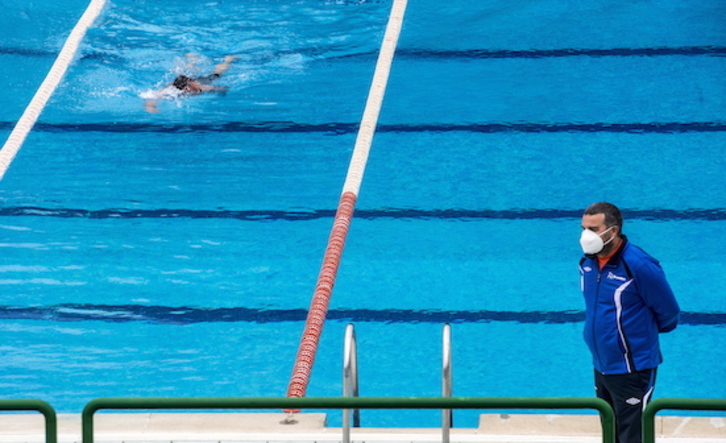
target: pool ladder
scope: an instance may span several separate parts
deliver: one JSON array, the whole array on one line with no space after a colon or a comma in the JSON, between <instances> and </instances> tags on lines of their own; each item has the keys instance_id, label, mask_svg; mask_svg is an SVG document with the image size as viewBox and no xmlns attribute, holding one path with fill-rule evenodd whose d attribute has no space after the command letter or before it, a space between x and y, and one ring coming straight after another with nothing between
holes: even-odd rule
<instances>
[{"instance_id":1,"label":"pool ladder","mask_svg":"<svg viewBox=\"0 0 726 443\"><path fill-rule=\"evenodd\" d=\"M345 333L343 363L343 397L359 397L359 390L356 335L353 324L348 324ZM451 336L451 327L446 323L443 327L442 366L442 397L449 397L453 396L452 381L452 359ZM453 425L453 410L442 410L442 443L450 443L450 429ZM351 409L343 409L343 436L342 443L350 443ZM353 409L352 414L352 427L360 427L360 409Z\"/></svg>"}]
</instances>

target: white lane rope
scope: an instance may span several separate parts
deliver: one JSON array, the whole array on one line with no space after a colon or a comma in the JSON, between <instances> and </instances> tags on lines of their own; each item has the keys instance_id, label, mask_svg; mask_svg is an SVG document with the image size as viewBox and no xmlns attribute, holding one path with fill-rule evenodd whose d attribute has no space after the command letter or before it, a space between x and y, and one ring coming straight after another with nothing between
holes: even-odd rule
<instances>
[{"instance_id":1,"label":"white lane rope","mask_svg":"<svg viewBox=\"0 0 726 443\"><path fill-rule=\"evenodd\" d=\"M92 0L84 13L71 32L49 72L20 118L0 151L0 180L1 180L24 142L28 134L36 122L50 97L57 87L70 65L85 34L102 10L105 4L105 0Z\"/></svg>"},{"instance_id":2,"label":"white lane rope","mask_svg":"<svg viewBox=\"0 0 726 443\"><path fill-rule=\"evenodd\" d=\"M391 12L379 54L372 82L348 171L342 193L350 192L357 197L362 180L386 89L391 67L400 33L407 4L407 0L395 0Z\"/></svg>"}]
</instances>

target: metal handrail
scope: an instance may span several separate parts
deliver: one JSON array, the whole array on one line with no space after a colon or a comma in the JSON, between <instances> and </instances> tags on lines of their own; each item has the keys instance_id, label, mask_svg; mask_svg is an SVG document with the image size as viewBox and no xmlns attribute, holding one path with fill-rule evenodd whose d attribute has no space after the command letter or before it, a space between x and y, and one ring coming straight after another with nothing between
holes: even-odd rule
<instances>
[{"instance_id":1,"label":"metal handrail","mask_svg":"<svg viewBox=\"0 0 726 443\"><path fill-rule=\"evenodd\" d=\"M442 362L442 397L452 397L453 393L452 366L451 328L449 324L443 325ZM442 411L442 443L449 443L450 439L450 429L453 425L453 412L450 408Z\"/></svg>"},{"instance_id":2,"label":"metal handrail","mask_svg":"<svg viewBox=\"0 0 726 443\"><path fill-rule=\"evenodd\" d=\"M45 437L46 443L57 443L57 416L53 407L45 401L32 399L19 399L13 400L10 399L6 400L0 400L0 410L9 411L36 411L42 413L45 419Z\"/></svg>"},{"instance_id":3,"label":"metal handrail","mask_svg":"<svg viewBox=\"0 0 726 443\"><path fill-rule=\"evenodd\" d=\"M643 413L643 443L655 443L655 416L658 411L666 409L685 410L716 411L722 411L726 410L726 399L690 399L668 398L659 398L649 403L646 407Z\"/></svg>"},{"instance_id":4,"label":"metal handrail","mask_svg":"<svg viewBox=\"0 0 726 443\"><path fill-rule=\"evenodd\" d=\"M359 386L357 356L357 341L353 324L348 324L345 330L343 372L343 397L359 397ZM350 443L350 409L343 409L343 443ZM353 409L353 427L360 427L360 409Z\"/></svg>"},{"instance_id":5,"label":"metal handrail","mask_svg":"<svg viewBox=\"0 0 726 443\"><path fill-rule=\"evenodd\" d=\"M285 397L281 398L101 398L93 400L86 405L82 413L82 443L94 443L94 415L97 411L110 409L125 410L155 409L160 410L187 409L318 409L461 409L594 409L600 412L603 438L603 443L613 443L615 436L615 424L614 413L610 405L602 399L591 397L518 397L508 398L486 397L433 397L429 398L403 397L360 397L354 398Z\"/></svg>"}]
</instances>

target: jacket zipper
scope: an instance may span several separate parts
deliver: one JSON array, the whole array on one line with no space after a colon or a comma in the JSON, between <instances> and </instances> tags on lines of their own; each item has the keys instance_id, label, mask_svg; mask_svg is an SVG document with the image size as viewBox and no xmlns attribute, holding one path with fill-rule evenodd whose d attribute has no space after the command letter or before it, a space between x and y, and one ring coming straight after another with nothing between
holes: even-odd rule
<instances>
[{"instance_id":1,"label":"jacket zipper","mask_svg":"<svg viewBox=\"0 0 726 443\"><path fill-rule=\"evenodd\" d=\"M598 361L601 368L603 368L603 365L600 353L599 346L599 341L596 335L597 330L596 325L599 315L598 316L599 307L598 309L600 294L600 286L602 271L596 261L595 266L597 266L598 272L596 282L595 298L594 302L595 306L595 314L593 318L593 329L592 334L595 345L596 352Z\"/></svg>"}]
</instances>

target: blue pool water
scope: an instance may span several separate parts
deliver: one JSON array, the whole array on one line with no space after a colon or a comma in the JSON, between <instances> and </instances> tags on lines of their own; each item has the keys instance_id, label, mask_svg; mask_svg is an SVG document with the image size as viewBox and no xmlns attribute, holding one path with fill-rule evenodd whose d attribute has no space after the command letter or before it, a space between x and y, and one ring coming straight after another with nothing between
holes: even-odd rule
<instances>
[{"instance_id":1,"label":"blue pool water","mask_svg":"<svg viewBox=\"0 0 726 443\"><path fill-rule=\"evenodd\" d=\"M625 234L661 261L684 311L682 326L661 339L666 360L659 373L658 397L726 398L723 234L726 229L724 195L726 7L721 1L641 3L603 2L410 2L393 71L308 393L312 396L340 396L343 330L355 322L359 343L361 396L439 396L442 324L453 324L454 394L464 396L593 396L589 356L581 338L583 304L579 290L579 216L587 204L603 199L620 205L626 215ZM119 0L110 3L84 41L81 52L0 185L0 385L3 398L42 398L61 412L79 412L90 399L105 396L284 396L350 156L391 2L314 0L187 3ZM0 63L5 90L0 106L0 135L5 139L44 76L86 2L65 0L46 5L10 0L0 21ZM162 103L160 115L145 114L140 95L169 81L190 51L202 54L201 68L210 68L228 52L241 56L220 83L230 86L229 94ZM363 425L438 425L437 413L364 413ZM456 425L475 426L473 414L462 412Z\"/></svg>"}]
</instances>

